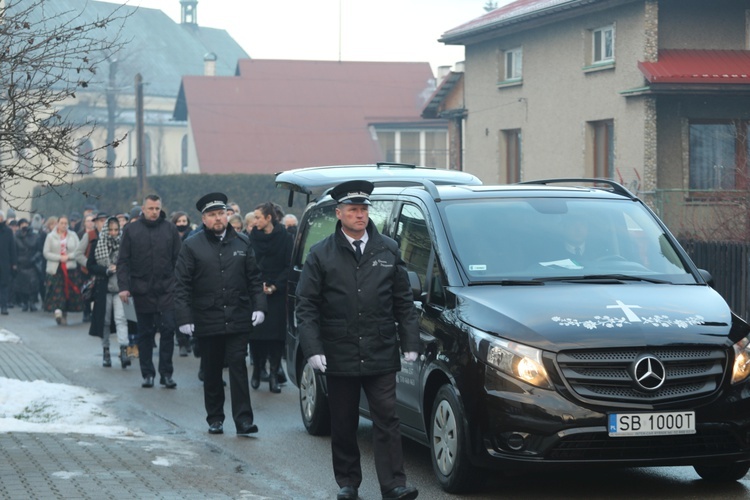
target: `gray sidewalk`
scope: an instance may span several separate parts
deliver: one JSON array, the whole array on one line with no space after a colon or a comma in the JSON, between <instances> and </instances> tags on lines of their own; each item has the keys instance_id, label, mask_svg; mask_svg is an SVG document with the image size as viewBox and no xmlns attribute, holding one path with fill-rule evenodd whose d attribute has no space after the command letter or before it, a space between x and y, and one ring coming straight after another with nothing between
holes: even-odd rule
<instances>
[{"instance_id":1,"label":"gray sidewalk","mask_svg":"<svg viewBox=\"0 0 750 500\"><path fill-rule=\"evenodd\" d=\"M283 485L270 483L255 474L250 464L239 458L228 454L219 447L207 441L190 440L183 435L115 438L83 434L25 433L0 431L0 499L91 499L114 498L183 499L238 499L290 498ZM71 384L62 374L31 349L21 343L0 342L0 377L29 381L40 380L57 383Z\"/></svg>"}]
</instances>

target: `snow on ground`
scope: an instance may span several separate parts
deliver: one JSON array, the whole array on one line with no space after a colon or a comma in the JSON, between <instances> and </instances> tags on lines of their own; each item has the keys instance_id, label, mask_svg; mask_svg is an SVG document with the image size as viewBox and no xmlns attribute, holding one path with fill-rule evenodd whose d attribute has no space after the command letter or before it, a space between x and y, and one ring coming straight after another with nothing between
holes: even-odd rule
<instances>
[{"instance_id":1,"label":"snow on ground","mask_svg":"<svg viewBox=\"0 0 750 500\"><path fill-rule=\"evenodd\" d=\"M122 426L115 417L103 408L111 397L82 387L47 382L39 380L31 382L0 377L0 432L23 432L91 434L115 437L127 437L142 436L143 432ZM4 329L0 329L0 342L21 342L18 336Z\"/></svg>"}]
</instances>

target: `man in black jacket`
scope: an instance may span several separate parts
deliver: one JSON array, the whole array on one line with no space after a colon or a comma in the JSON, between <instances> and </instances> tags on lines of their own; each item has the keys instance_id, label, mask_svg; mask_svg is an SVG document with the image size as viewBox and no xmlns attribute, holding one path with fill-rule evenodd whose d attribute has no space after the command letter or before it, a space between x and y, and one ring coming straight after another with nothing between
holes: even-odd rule
<instances>
[{"instance_id":1,"label":"man in black jacket","mask_svg":"<svg viewBox=\"0 0 750 500\"><path fill-rule=\"evenodd\" d=\"M348 181L331 190L331 197L338 202L335 214L339 220L335 232L312 247L305 262L297 290L297 316L299 336L303 352L312 367L326 374L331 421L331 439L334 474L339 487L338 500L356 500L362 478L357 433L360 392L364 388L373 422L373 445L376 469L383 499L412 499L418 497L417 489L406 484L401 445L400 424L396 411L396 372L401 369L399 346L407 362L415 362L419 348L418 319L405 267L396 242L380 234L369 219L369 197L374 185L366 181Z\"/></svg>"},{"instance_id":2,"label":"man in black jacket","mask_svg":"<svg viewBox=\"0 0 750 500\"><path fill-rule=\"evenodd\" d=\"M257 432L250 399L247 366L245 361L250 334L253 327L263 322L267 308L261 275L247 237L235 231L227 222L226 208L227 196L221 193L210 193L201 198L195 205L202 214L203 230L185 240L179 255L175 272L177 283L175 300L177 322L180 332L187 335L194 335L202 358L204 373L204 401L210 434L223 434L225 396L222 375L223 367L228 364L233 419L239 436L245 436Z\"/></svg>"},{"instance_id":3,"label":"man in black jacket","mask_svg":"<svg viewBox=\"0 0 750 500\"><path fill-rule=\"evenodd\" d=\"M13 272L15 272L17 259L15 238L12 229L6 225L4 212L0 211L0 314L4 315L8 315L8 310L11 286Z\"/></svg>"},{"instance_id":4,"label":"man in black jacket","mask_svg":"<svg viewBox=\"0 0 750 500\"><path fill-rule=\"evenodd\" d=\"M174 270L181 244L181 239L177 229L167 218L161 207L161 200L158 195L147 195L141 208L141 217L125 226L122 236L119 257L116 265L120 299L126 304L133 298L137 320L140 369L143 378L142 387L153 388L156 370L152 358L156 330L160 332L159 353L159 364L160 384L168 388L176 388L176 382L172 379L175 325L174 310L174 289L175 285Z\"/></svg>"}]
</instances>

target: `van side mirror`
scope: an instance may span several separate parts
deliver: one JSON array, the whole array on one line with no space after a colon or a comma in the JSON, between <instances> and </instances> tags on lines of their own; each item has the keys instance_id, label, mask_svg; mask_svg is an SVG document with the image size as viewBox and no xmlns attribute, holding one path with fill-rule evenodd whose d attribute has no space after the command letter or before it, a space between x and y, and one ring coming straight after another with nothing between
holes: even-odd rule
<instances>
[{"instance_id":1,"label":"van side mirror","mask_svg":"<svg viewBox=\"0 0 750 500\"><path fill-rule=\"evenodd\" d=\"M706 282L711 288L714 288L714 281L712 275L706 270L702 269L698 269L699 273Z\"/></svg>"},{"instance_id":2,"label":"van side mirror","mask_svg":"<svg viewBox=\"0 0 750 500\"><path fill-rule=\"evenodd\" d=\"M408 278L413 295L413 300L417 301L421 300L422 296L422 287L420 279L418 275L413 271L407 271Z\"/></svg>"}]
</instances>

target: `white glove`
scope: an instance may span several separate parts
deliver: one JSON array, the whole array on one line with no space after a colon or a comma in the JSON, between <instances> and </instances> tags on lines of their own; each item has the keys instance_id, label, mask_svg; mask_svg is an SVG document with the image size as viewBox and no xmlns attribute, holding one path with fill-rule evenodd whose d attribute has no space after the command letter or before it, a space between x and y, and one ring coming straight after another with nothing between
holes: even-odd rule
<instances>
[{"instance_id":1,"label":"white glove","mask_svg":"<svg viewBox=\"0 0 750 500\"><path fill-rule=\"evenodd\" d=\"M186 324L179 326L179 330L182 334L190 336L193 334L194 330L194 324Z\"/></svg>"},{"instance_id":2,"label":"white glove","mask_svg":"<svg viewBox=\"0 0 750 500\"><path fill-rule=\"evenodd\" d=\"M254 311L252 314L252 326L256 326L264 322L265 316L263 312L261 311Z\"/></svg>"},{"instance_id":3,"label":"white glove","mask_svg":"<svg viewBox=\"0 0 750 500\"><path fill-rule=\"evenodd\" d=\"M322 372L326 371L327 364L325 355L312 355L308 360L308 362L313 369L318 370Z\"/></svg>"},{"instance_id":4,"label":"white glove","mask_svg":"<svg viewBox=\"0 0 750 500\"><path fill-rule=\"evenodd\" d=\"M416 352L405 352L404 355L404 360L409 362L413 362L417 359L418 353Z\"/></svg>"}]
</instances>

